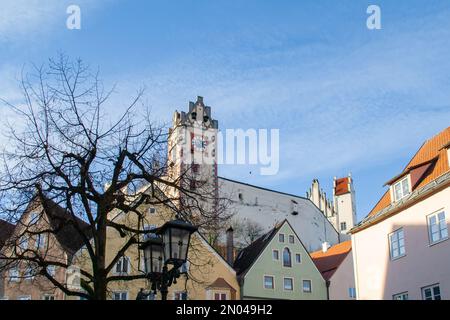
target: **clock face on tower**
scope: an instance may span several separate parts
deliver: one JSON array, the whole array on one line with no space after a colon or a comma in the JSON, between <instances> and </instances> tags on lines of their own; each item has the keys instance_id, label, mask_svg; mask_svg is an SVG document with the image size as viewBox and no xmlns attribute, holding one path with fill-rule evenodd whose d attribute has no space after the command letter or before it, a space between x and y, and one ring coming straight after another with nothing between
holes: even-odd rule
<instances>
[{"instance_id":1,"label":"clock face on tower","mask_svg":"<svg viewBox=\"0 0 450 320\"><path fill-rule=\"evenodd\" d=\"M202 152L206 149L207 143L208 142L204 140L200 137L194 137L192 140L192 145L194 149L198 151L202 151Z\"/></svg>"}]
</instances>

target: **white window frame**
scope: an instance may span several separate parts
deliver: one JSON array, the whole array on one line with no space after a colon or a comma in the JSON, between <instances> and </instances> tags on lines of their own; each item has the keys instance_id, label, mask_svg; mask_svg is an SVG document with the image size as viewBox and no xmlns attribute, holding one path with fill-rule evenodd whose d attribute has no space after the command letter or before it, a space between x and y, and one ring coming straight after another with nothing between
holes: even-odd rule
<instances>
[{"instance_id":1,"label":"white window frame","mask_svg":"<svg viewBox=\"0 0 450 320\"><path fill-rule=\"evenodd\" d=\"M288 243L291 244L295 244L295 236L293 235L289 235L288 238ZM292 243L291 241L292 238Z\"/></svg>"},{"instance_id":2,"label":"white window frame","mask_svg":"<svg viewBox=\"0 0 450 320\"><path fill-rule=\"evenodd\" d=\"M146 231L152 230L157 228L157 225L155 224L144 224L143 230ZM152 238L156 237L157 236L153 233L145 233L147 234L143 234L143 240L145 241Z\"/></svg>"},{"instance_id":3,"label":"white window frame","mask_svg":"<svg viewBox=\"0 0 450 320\"><path fill-rule=\"evenodd\" d=\"M54 265L48 265L46 268L47 273L52 277L55 277L56 275L56 266Z\"/></svg>"},{"instance_id":4,"label":"white window frame","mask_svg":"<svg viewBox=\"0 0 450 320\"><path fill-rule=\"evenodd\" d=\"M313 287L312 280L310 279L302 279L302 292L305 293L312 293L313 291ZM304 287L305 281L308 281L310 285L309 287L309 291L305 291L305 285Z\"/></svg>"},{"instance_id":5,"label":"white window frame","mask_svg":"<svg viewBox=\"0 0 450 320\"><path fill-rule=\"evenodd\" d=\"M272 252L272 260L275 261L279 261L280 259L280 253L278 249L273 249ZM274 257L275 251L277 254L277 259L275 259L275 255Z\"/></svg>"},{"instance_id":6,"label":"white window frame","mask_svg":"<svg viewBox=\"0 0 450 320\"><path fill-rule=\"evenodd\" d=\"M406 292L403 292L395 294L392 296L393 300L409 300L409 295L408 291L404 291Z\"/></svg>"},{"instance_id":7,"label":"white window frame","mask_svg":"<svg viewBox=\"0 0 450 320\"><path fill-rule=\"evenodd\" d=\"M340 225L340 231L345 231L347 230L347 226L345 221L343 222L341 222Z\"/></svg>"},{"instance_id":8,"label":"white window frame","mask_svg":"<svg viewBox=\"0 0 450 320\"><path fill-rule=\"evenodd\" d=\"M395 202L399 201L410 194L412 190L411 189L411 181L409 173L408 175L404 177L392 184L391 189L391 199L393 199L392 203L393 202ZM401 196L398 198L397 199L396 188L397 185L400 185ZM407 184L408 189L406 193L404 193L403 187L403 183L406 181L408 185Z\"/></svg>"},{"instance_id":9,"label":"white window frame","mask_svg":"<svg viewBox=\"0 0 450 320\"><path fill-rule=\"evenodd\" d=\"M348 288L349 298L356 299L356 288L354 287L350 287Z\"/></svg>"},{"instance_id":10,"label":"white window frame","mask_svg":"<svg viewBox=\"0 0 450 320\"><path fill-rule=\"evenodd\" d=\"M35 276L35 274L33 273L35 273L33 268L28 266L25 270L23 277L26 279L24 280L30 280L28 281L34 280Z\"/></svg>"},{"instance_id":11,"label":"white window frame","mask_svg":"<svg viewBox=\"0 0 450 320\"><path fill-rule=\"evenodd\" d=\"M32 300L32 299L31 295L21 295L23 296L19 296L18 299L19 300Z\"/></svg>"},{"instance_id":12,"label":"white window frame","mask_svg":"<svg viewBox=\"0 0 450 320\"><path fill-rule=\"evenodd\" d=\"M188 295L187 291L182 291L178 290L173 292L173 300L179 301L188 300ZM179 294L180 296L180 298L182 298L182 295L185 294L186 294L186 299L180 299L176 299L176 295Z\"/></svg>"},{"instance_id":13,"label":"white window frame","mask_svg":"<svg viewBox=\"0 0 450 320\"><path fill-rule=\"evenodd\" d=\"M429 244L432 245L439 243L448 239L448 235L447 218L444 210L439 210L427 216L427 224L429 240ZM436 224L438 229L439 239L433 241L432 232L432 226L430 222L431 218L435 218L437 223ZM439 221L439 216L440 214L444 214L444 228L441 227L441 221ZM443 230L445 230L446 235L443 235Z\"/></svg>"},{"instance_id":14,"label":"white window frame","mask_svg":"<svg viewBox=\"0 0 450 320\"><path fill-rule=\"evenodd\" d=\"M435 297L436 297L434 293L434 288L437 287L439 288L439 300L443 300L442 296L442 292L439 283L434 283L436 284L426 286L421 288L422 298L422 300L426 300L425 297L425 290L429 289L431 290L432 298L431 300L436 300Z\"/></svg>"},{"instance_id":15,"label":"white window frame","mask_svg":"<svg viewBox=\"0 0 450 320\"><path fill-rule=\"evenodd\" d=\"M265 274L263 276L263 288L269 290L275 290L275 277L273 275L269 275ZM272 288L266 287L266 277L271 278L272 278Z\"/></svg>"},{"instance_id":16,"label":"white window frame","mask_svg":"<svg viewBox=\"0 0 450 320\"><path fill-rule=\"evenodd\" d=\"M47 237L46 234L38 234L36 237L35 243L35 247L37 250L42 249L44 248L47 241Z\"/></svg>"},{"instance_id":17,"label":"white window frame","mask_svg":"<svg viewBox=\"0 0 450 320\"><path fill-rule=\"evenodd\" d=\"M8 273L8 277L10 282L19 282L20 280L20 273L18 268L16 267L9 269ZM13 276L12 274L13 270L16 275Z\"/></svg>"},{"instance_id":18,"label":"white window frame","mask_svg":"<svg viewBox=\"0 0 450 320\"><path fill-rule=\"evenodd\" d=\"M388 235L389 250L390 258L391 260L395 260L403 257L406 256L406 243L405 238L406 238L404 229L405 228L401 227L392 232ZM401 231L403 235L403 248L404 252L402 254L400 251L401 246L400 245L400 239L397 235L397 240L394 240L397 242L398 248L398 255L394 256L394 249L393 245L394 243L392 237L396 234L400 232Z\"/></svg>"},{"instance_id":19,"label":"white window frame","mask_svg":"<svg viewBox=\"0 0 450 320\"><path fill-rule=\"evenodd\" d=\"M26 250L28 249L29 239L27 238L23 235L19 238L19 248L22 250Z\"/></svg>"},{"instance_id":20,"label":"white window frame","mask_svg":"<svg viewBox=\"0 0 450 320\"><path fill-rule=\"evenodd\" d=\"M129 275L130 273L131 264L130 262L130 258L126 256L122 256L116 263L113 270L115 275ZM125 260L127 264L127 271L125 272L123 271L124 267L123 261ZM120 262L121 266L120 271L117 271L117 266Z\"/></svg>"},{"instance_id":21,"label":"white window frame","mask_svg":"<svg viewBox=\"0 0 450 320\"><path fill-rule=\"evenodd\" d=\"M129 300L128 299L128 295L129 297L128 291L113 291L112 294L112 300L121 301ZM114 298L116 294L119 294L120 295L120 299L114 299ZM125 299L122 299L122 295L125 294Z\"/></svg>"},{"instance_id":22,"label":"white window frame","mask_svg":"<svg viewBox=\"0 0 450 320\"><path fill-rule=\"evenodd\" d=\"M281 233L278 235L278 241L281 243L285 243L285 234ZM283 241L281 241L281 239L282 237Z\"/></svg>"},{"instance_id":23,"label":"white window frame","mask_svg":"<svg viewBox=\"0 0 450 320\"><path fill-rule=\"evenodd\" d=\"M302 263L302 257L301 253L296 253L295 256L295 263L300 264ZM300 261L297 260L297 256L300 257Z\"/></svg>"},{"instance_id":24,"label":"white window frame","mask_svg":"<svg viewBox=\"0 0 450 320\"><path fill-rule=\"evenodd\" d=\"M39 214L35 212L31 212L33 213L30 213L29 220L28 224L31 225L32 225L38 221L39 219Z\"/></svg>"},{"instance_id":25,"label":"white window frame","mask_svg":"<svg viewBox=\"0 0 450 320\"><path fill-rule=\"evenodd\" d=\"M283 291L292 292L294 291L295 284L294 282L294 278L290 277L283 277ZM285 282L285 280L291 280L292 282L292 284L291 289L286 289Z\"/></svg>"},{"instance_id":26,"label":"white window frame","mask_svg":"<svg viewBox=\"0 0 450 320\"><path fill-rule=\"evenodd\" d=\"M281 263L283 268L292 268L293 266L293 257L292 250L288 247L284 247L281 252ZM288 250L289 254L290 265L287 265L287 267L284 263L284 253L286 249Z\"/></svg>"},{"instance_id":27,"label":"white window frame","mask_svg":"<svg viewBox=\"0 0 450 320\"><path fill-rule=\"evenodd\" d=\"M215 291L217 292L213 292L213 300L216 301L223 301L230 300L229 296L227 292L219 291ZM218 300L215 299L216 294L220 295L220 299ZM223 295L225 295L225 299L222 299Z\"/></svg>"},{"instance_id":28,"label":"white window frame","mask_svg":"<svg viewBox=\"0 0 450 320\"><path fill-rule=\"evenodd\" d=\"M50 301L55 300L56 300L56 296L53 294L45 294L42 296L42 300ZM48 297L53 297L53 299L45 299Z\"/></svg>"}]
</instances>

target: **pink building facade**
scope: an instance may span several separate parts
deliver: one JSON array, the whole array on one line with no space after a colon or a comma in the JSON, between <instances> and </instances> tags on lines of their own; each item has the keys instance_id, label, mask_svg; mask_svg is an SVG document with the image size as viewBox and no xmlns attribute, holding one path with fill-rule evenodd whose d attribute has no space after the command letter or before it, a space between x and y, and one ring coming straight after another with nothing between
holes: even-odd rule
<instances>
[{"instance_id":1,"label":"pink building facade","mask_svg":"<svg viewBox=\"0 0 450 320\"><path fill-rule=\"evenodd\" d=\"M425 142L401 174L388 182L389 189L372 211L361 223L351 230L355 283L358 299L411 300L431 300L450 299L450 243L449 236L450 210L450 165L449 155L450 127L439 134Z\"/></svg>"}]
</instances>

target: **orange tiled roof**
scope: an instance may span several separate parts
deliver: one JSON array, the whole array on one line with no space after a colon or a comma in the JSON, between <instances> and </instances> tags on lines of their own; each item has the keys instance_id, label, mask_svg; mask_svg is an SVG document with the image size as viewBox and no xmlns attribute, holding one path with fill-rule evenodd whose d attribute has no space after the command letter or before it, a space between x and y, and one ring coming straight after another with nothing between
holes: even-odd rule
<instances>
[{"instance_id":1,"label":"orange tiled roof","mask_svg":"<svg viewBox=\"0 0 450 320\"><path fill-rule=\"evenodd\" d=\"M348 177L344 177L336 180L335 193L336 197L337 196L350 192L349 188L349 184L350 182Z\"/></svg>"},{"instance_id":2,"label":"orange tiled roof","mask_svg":"<svg viewBox=\"0 0 450 320\"><path fill-rule=\"evenodd\" d=\"M350 251L351 251L351 241L350 240L337 244L329 248L326 253L321 250L314 252L310 254L314 262L319 270L322 274L325 280L329 280L334 273Z\"/></svg>"},{"instance_id":3,"label":"orange tiled roof","mask_svg":"<svg viewBox=\"0 0 450 320\"><path fill-rule=\"evenodd\" d=\"M450 142L450 127L448 127L441 132L425 142L410 161L401 174L408 173L409 170L422 164L430 161L436 158L435 164L431 171L415 186L415 189L419 188L429 183L448 171L449 169L446 147ZM368 216L372 216L381 210L387 207L391 204L391 200L389 190L388 190L370 212Z\"/></svg>"}]
</instances>

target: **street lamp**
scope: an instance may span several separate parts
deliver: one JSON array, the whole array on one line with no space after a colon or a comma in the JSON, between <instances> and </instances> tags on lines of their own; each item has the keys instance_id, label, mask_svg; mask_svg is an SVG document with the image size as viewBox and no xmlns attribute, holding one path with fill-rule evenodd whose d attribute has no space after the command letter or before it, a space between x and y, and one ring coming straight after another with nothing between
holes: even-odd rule
<instances>
[{"instance_id":1,"label":"street lamp","mask_svg":"<svg viewBox=\"0 0 450 320\"><path fill-rule=\"evenodd\" d=\"M156 293L158 289L161 293L162 300L167 300L168 289L176 280L180 275L179 269L186 260L191 236L198 228L180 219L176 219L166 223L154 232L157 234L145 242L140 247L144 252L145 271L151 283L151 290ZM168 265L173 265L169 271Z\"/></svg>"}]
</instances>

